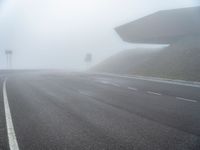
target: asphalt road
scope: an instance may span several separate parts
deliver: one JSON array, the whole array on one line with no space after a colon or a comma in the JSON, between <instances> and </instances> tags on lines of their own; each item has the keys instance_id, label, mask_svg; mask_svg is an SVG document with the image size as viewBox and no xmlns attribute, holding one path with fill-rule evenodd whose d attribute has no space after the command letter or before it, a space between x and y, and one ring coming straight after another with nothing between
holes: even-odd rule
<instances>
[{"instance_id":1,"label":"asphalt road","mask_svg":"<svg viewBox=\"0 0 200 150\"><path fill-rule=\"evenodd\" d=\"M200 150L200 88L173 84L155 82L151 81L92 74L53 72L20 72L14 73L0 73L0 150L9 150L10 145L8 141L9 137L7 133L6 115L4 106L5 100L3 93L3 84L7 78L6 85L7 99L8 101L15 134L19 150Z\"/></svg>"}]
</instances>

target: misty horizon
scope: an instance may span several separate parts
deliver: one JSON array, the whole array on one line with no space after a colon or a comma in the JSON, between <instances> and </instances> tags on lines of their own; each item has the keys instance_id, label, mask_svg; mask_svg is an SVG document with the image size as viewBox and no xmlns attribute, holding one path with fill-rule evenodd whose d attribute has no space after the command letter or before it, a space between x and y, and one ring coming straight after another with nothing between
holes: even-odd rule
<instances>
[{"instance_id":1,"label":"misty horizon","mask_svg":"<svg viewBox=\"0 0 200 150\"><path fill-rule=\"evenodd\" d=\"M128 49L135 49L138 47L156 47L149 45L133 44L124 42L117 34L114 29L114 28L118 26L155 12L161 10L197 6L199 1L179 0L163 2L156 0L152 1L147 5L145 1L129 0L122 0L116 1L112 0L108 1L91 0L79 1L78 0L70 1L59 0L55 1L39 0L31 1L20 0L16 1L12 0L1 1L0 30L0 69L6 69L6 61L5 50L13 50L12 61L12 69L56 69L79 70L83 70L87 67L83 60L87 52L93 54L92 66L100 62L106 58L123 50ZM144 4L149 7L144 9Z\"/></svg>"}]
</instances>

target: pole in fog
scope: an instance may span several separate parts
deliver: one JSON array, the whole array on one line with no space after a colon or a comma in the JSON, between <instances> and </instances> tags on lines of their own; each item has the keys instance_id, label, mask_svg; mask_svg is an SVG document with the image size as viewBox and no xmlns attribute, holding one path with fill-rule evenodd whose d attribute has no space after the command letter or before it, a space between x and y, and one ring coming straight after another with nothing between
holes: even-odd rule
<instances>
[{"instance_id":1,"label":"pole in fog","mask_svg":"<svg viewBox=\"0 0 200 150\"><path fill-rule=\"evenodd\" d=\"M7 69L11 69L12 63L12 52L13 54L12 50L5 50L6 57Z\"/></svg>"},{"instance_id":2,"label":"pole in fog","mask_svg":"<svg viewBox=\"0 0 200 150\"><path fill-rule=\"evenodd\" d=\"M92 61L92 54L91 53L87 53L85 56L85 62L87 66L87 68L89 68Z\"/></svg>"}]
</instances>

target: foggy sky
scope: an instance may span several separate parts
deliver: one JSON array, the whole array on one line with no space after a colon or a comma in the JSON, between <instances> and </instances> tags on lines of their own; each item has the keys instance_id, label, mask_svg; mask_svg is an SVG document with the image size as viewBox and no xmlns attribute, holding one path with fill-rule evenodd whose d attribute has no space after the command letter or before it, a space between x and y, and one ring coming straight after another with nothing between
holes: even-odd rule
<instances>
[{"instance_id":1,"label":"foggy sky","mask_svg":"<svg viewBox=\"0 0 200 150\"><path fill-rule=\"evenodd\" d=\"M110 56L124 49L128 49L142 46L123 42L114 30L115 27L134 20L159 10L177 8L196 6L199 4L198 0L168 0L166 1L156 0L80 0L0 0L0 68L6 68L4 49L11 49L13 52L13 68L31 68L66 69L85 69L84 57L87 52L91 52L94 56L93 65Z\"/></svg>"}]
</instances>

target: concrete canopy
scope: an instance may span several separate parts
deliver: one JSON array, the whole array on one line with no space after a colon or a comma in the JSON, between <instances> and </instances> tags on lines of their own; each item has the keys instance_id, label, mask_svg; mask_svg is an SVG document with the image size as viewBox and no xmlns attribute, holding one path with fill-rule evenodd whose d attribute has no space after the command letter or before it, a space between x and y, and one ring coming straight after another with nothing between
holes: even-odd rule
<instances>
[{"instance_id":1,"label":"concrete canopy","mask_svg":"<svg viewBox=\"0 0 200 150\"><path fill-rule=\"evenodd\" d=\"M124 25L120 26L116 28L115 29L122 39L127 42L136 43L142 43L163 44L168 44L173 43L178 40L185 37L192 36L199 36L200 34L200 7L191 7L189 8L185 8L169 10L159 11L155 13L139 19Z\"/></svg>"}]
</instances>

